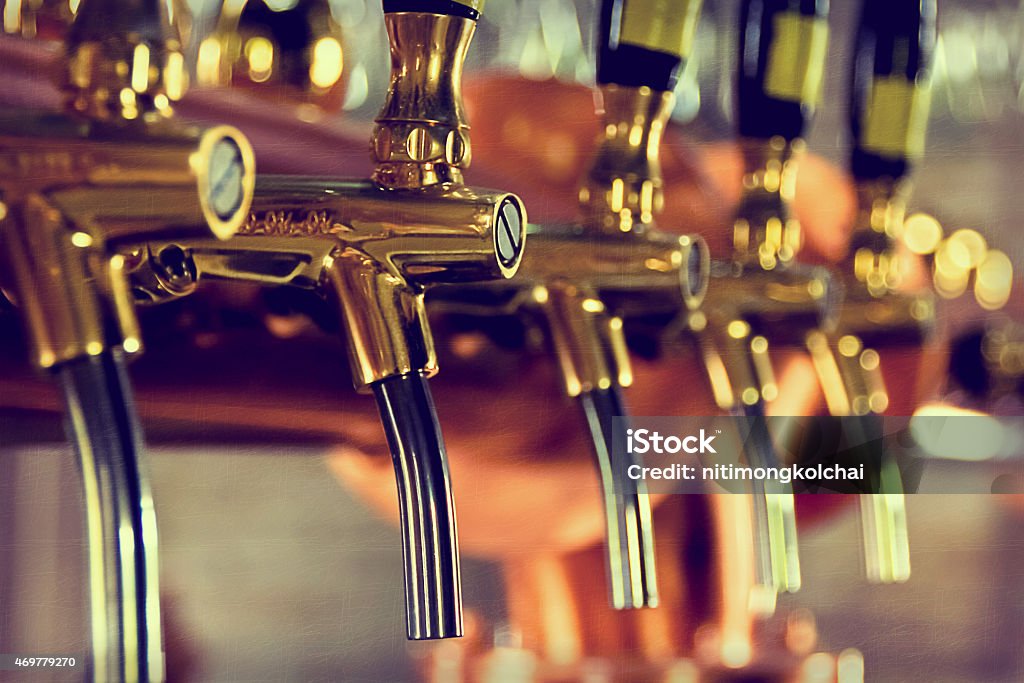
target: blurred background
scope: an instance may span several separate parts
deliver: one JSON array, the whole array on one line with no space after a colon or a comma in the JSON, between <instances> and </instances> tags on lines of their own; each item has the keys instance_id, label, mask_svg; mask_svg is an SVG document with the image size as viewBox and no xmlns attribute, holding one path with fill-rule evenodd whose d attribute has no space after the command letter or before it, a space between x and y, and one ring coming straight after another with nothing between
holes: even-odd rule
<instances>
[{"instance_id":1,"label":"blurred background","mask_svg":"<svg viewBox=\"0 0 1024 683\"><path fill-rule=\"evenodd\" d=\"M160 524L162 573L174 665L182 680L223 681L335 680L396 682L417 680L427 645L405 641L398 528L376 517L335 481L325 463L326 448L311 446L244 446L215 444L203 448L163 446L151 449L152 481ZM803 591L780 600L780 609L813 611L824 650L858 649L864 654L868 681L1024 681L1024 507L1003 497L915 495L908 502L914 577L905 585L867 586L860 569L858 521L852 507L802 532ZM933 109L926 156L915 173L912 208L936 216L947 230L978 229L1017 266L1024 265L1020 220L1024 204L1024 6L1017 0L940 0ZM85 653L87 648L82 618L80 502L72 457L55 419L26 411L5 410L0 423L0 652ZM595 3L585 0L490 0L470 53L466 79L490 70L591 85L595 77L590 34ZM681 84L674 118L689 137L702 143L729 138L736 4L730 0L706 0L695 53ZM345 64L349 80L341 117L356 129L368 129L386 88L388 50L377 0L335 0L335 14L345 32ZM846 73L858 2L834 2L826 93L807 142L811 151L842 167L846 156ZM496 564L467 557L464 570L466 604L490 641L507 642L502 572ZM929 476L976 481L982 489L999 473L991 468L950 466L930 471ZM192 0L195 37L212 31L220 5ZM958 324L977 322L990 314L969 306L955 309ZM1020 415L1018 403L1006 403L1000 411ZM62 680L43 673L26 680Z\"/></svg>"}]
</instances>

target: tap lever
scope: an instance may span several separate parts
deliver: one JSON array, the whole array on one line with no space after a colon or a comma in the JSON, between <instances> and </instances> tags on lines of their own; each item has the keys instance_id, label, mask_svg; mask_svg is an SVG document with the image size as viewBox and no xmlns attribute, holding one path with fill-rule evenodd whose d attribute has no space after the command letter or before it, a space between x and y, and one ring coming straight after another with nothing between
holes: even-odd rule
<instances>
[{"instance_id":1,"label":"tap lever","mask_svg":"<svg viewBox=\"0 0 1024 683\"><path fill-rule=\"evenodd\" d=\"M646 88L659 92L673 92L692 49L703 0L683 0L674 3L670 11L655 4L625 0L604 0L601 4L598 36L597 81L599 85L613 84L633 88Z\"/></svg>"},{"instance_id":2,"label":"tap lever","mask_svg":"<svg viewBox=\"0 0 1024 683\"><path fill-rule=\"evenodd\" d=\"M802 231L789 206L795 187L796 164L804 148L803 137L820 98L828 41L828 0L793 3L783 0L744 0L741 7L738 48L736 109L738 130L744 162L743 193L734 226L735 259L756 263L767 270L793 262L802 245Z\"/></svg>"},{"instance_id":3,"label":"tap lever","mask_svg":"<svg viewBox=\"0 0 1024 683\"><path fill-rule=\"evenodd\" d=\"M391 65L390 85L384 105L377 118L371 142L376 168L373 174L374 181L386 188L417 188L446 183L463 184L463 170L469 166L472 157L468 125L463 104L461 79L463 66L483 1L458 2L453 0L384 0L385 21L390 43Z\"/></svg>"},{"instance_id":4,"label":"tap lever","mask_svg":"<svg viewBox=\"0 0 1024 683\"><path fill-rule=\"evenodd\" d=\"M936 40L936 0L864 0L851 63L849 120L852 140L851 169L856 180L881 180L898 181L907 175L914 160L923 153L930 101L931 62Z\"/></svg>"},{"instance_id":5,"label":"tap lever","mask_svg":"<svg viewBox=\"0 0 1024 683\"><path fill-rule=\"evenodd\" d=\"M372 385L394 464L398 492L405 573L405 589L408 638L416 640L457 637L463 635L461 582L455 511L445 450L429 387L422 373L414 372L382 379Z\"/></svg>"},{"instance_id":6,"label":"tap lever","mask_svg":"<svg viewBox=\"0 0 1024 683\"><path fill-rule=\"evenodd\" d=\"M475 21L479 19L486 0L383 0L383 11L387 14L406 12L413 13L428 13L461 17Z\"/></svg>"},{"instance_id":7,"label":"tap lever","mask_svg":"<svg viewBox=\"0 0 1024 683\"><path fill-rule=\"evenodd\" d=\"M923 154L930 106L931 61L936 39L935 18L936 0L885 2L866 0L861 13L850 77L849 123L852 142L850 166L857 188L857 216L847 256L853 277L866 288L871 296L880 297L898 289L904 280L895 246L902 232L906 200L909 190L908 176L915 160Z\"/></svg>"},{"instance_id":8,"label":"tap lever","mask_svg":"<svg viewBox=\"0 0 1024 683\"><path fill-rule=\"evenodd\" d=\"M174 14L186 10L180 4L163 0L138 0L128 3L111 0L83 0L82 6L67 35L62 88L65 94L68 110L86 115L92 119L122 123L170 117L173 113L172 104L185 94L188 76Z\"/></svg>"},{"instance_id":9,"label":"tap lever","mask_svg":"<svg viewBox=\"0 0 1024 683\"><path fill-rule=\"evenodd\" d=\"M601 6L597 54L598 109L602 116L602 132L594 158L580 188L579 199L584 223L590 230L615 235L626 233L642 234L653 225L654 217L663 207L663 184L659 158L661 140L675 101L673 92L680 73L690 53L702 4L701 0L683 0L668 13L662 6L655 9L644 3L604 0Z\"/></svg>"},{"instance_id":10,"label":"tap lever","mask_svg":"<svg viewBox=\"0 0 1024 683\"><path fill-rule=\"evenodd\" d=\"M744 137L766 140L776 136L790 142L802 137L820 98L828 43L828 0L812 0L795 3L788 0L742 0L737 53L737 111L739 134Z\"/></svg>"}]
</instances>

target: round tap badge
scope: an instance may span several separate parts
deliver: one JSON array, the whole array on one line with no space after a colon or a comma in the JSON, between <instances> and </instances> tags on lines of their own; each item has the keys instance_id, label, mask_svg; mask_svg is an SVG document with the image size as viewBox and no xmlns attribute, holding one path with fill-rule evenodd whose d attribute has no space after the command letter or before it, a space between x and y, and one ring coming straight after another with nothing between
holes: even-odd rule
<instances>
[{"instance_id":1,"label":"round tap badge","mask_svg":"<svg viewBox=\"0 0 1024 683\"><path fill-rule=\"evenodd\" d=\"M520 202L517 197L509 196L503 199L498 209L494 234L496 252L501 265L506 268L515 268L521 256L524 241L525 229Z\"/></svg>"},{"instance_id":2,"label":"round tap badge","mask_svg":"<svg viewBox=\"0 0 1024 683\"><path fill-rule=\"evenodd\" d=\"M229 239L245 224L251 204L255 181L255 163L252 149L247 139L241 132L230 126L221 125L203 131L198 150L192 156L190 160L196 175L199 197L205 222L214 236L219 239Z\"/></svg>"},{"instance_id":3,"label":"round tap badge","mask_svg":"<svg viewBox=\"0 0 1024 683\"><path fill-rule=\"evenodd\" d=\"M681 236L679 242L685 253L685 262L679 272L683 297L687 307L692 310L698 308L703 301L709 283L710 255L705 241L697 236Z\"/></svg>"},{"instance_id":4,"label":"round tap badge","mask_svg":"<svg viewBox=\"0 0 1024 683\"><path fill-rule=\"evenodd\" d=\"M817 298L820 309L820 315L821 325L827 327L832 325L839 318L845 297L845 287L825 268L815 268L812 272L812 276L817 278L821 285L811 284L813 297L818 290L822 290Z\"/></svg>"},{"instance_id":5,"label":"round tap badge","mask_svg":"<svg viewBox=\"0 0 1024 683\"><path fill-rule=\"evenodd\" d=\"M208 199L209 205L221 220L228 221L235 217L242 205L245 195L245 166L241 150L235 140L224 136L215 144L209 158L209 194Z\"/></svg>"}]
</instances>

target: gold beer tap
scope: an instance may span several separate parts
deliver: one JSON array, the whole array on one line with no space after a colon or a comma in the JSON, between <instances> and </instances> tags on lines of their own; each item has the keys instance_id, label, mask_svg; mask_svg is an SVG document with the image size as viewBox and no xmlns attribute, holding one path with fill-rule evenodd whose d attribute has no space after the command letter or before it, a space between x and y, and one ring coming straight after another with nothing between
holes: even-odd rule
<instances>
[{"instance_id":1,"label":"gold beer tap","mask_svg":"<svg viewBox=\"0 0 1024 683\"><path fill-rule=\"evenodd\" d=\"M828 32L826 2L798 3L781 0L745 0L741 6L737 84L737 119L744 170L741 200L733 226L733 255L729 261L713 263L710 289L703 310L691 317L690 327L698 339L714 397L721 409L749 418L748 457L756 467L781 465L765 420L765 405L778 395L769 354L769 344L802 346L804 334L827 325L835 306L836 291L826 270L794 263L802 240L799 222L789 212L798 160L804 148L802 134L816 104L823 74ZM758 584L773 591L793 592L801 586L794 503L791 487L775 484L764 490L759 482L753 493Z\"/></svg>"},{"instance_id":2,"label":"gold beer tap","mask_svg":"<svg viewBox=\"0 0 1024 683\"><path fill-rule=\"evenodd\" d=\"M910 556L902 476L897 463L882 452L884 436L880 416L889 408L889 397L882 371L880 349L923 345L934 327L935 303L929 291L907 295L896 291L903 280L895 242L904 216L906 184L890 181L857 179L857 216L848 259L840 272L845 298L833 330L812 332L807 338L808 349L830 414L842 418L848 444L858 448L875 464L876 478L870 483L873 493L859 496L866 578L873 583L905 582L910 576Z\"/></svg>"},{"instance_id":3,"label":"gold beer tap","mask_svg":"<svg viewBox=\"0 0 1024 683\"><path fill-rule=\"evenodd\" d=\"M841 341L846 333L867 345L922 344L934 325L934 303L930 292L900 293L904 277L897 248L902 234L909 183L906 177L915 159L923 152L930 100L930 60L935 37L934 20L934 1L881 4L869 1L864 4L852 65L850 117L853 145L850 167L856 182L857 215L843 274L847 298L834 335ZM858 353L836 353L840 372L852 390L844 391L835 384L825 398L842 413L858 415L883 412L888 407L888 397L870 347ZM855 389L866 384L872 391ZM847 339L851 352L855 346ZM862 354L869 353L867 364Z\"/></svg>"},{"instance_id":4,"label":"gold beer tap","mask_svg":"<svg viewBox=\"0 0 1024 683\"><path fill-rule=\"evenodd\" d=\"M522 258L526 223L524 205L514 194L471 187L462 183L462 171L470 162L470 138L461 99L461 71L483 2L449 2L438 0L384 1L385 20L391 47L391 79L388 95L373 132L371 146L376 166L371 180L344 180L290 176L261 176L257 181L252 213L235 238L222 243L207 239L154 242L147 246L148 259L182 261L175 278L141 278L133 282L139 295L157 300L189 291L201 279L219 279L309 289L334 302L345 329L349 361L356 390L375 395L395 465L403 544L408 635L412 640L462 636L462 606L456 522L444 446L426 379L438 372L437 358L424 304L425 289L436 285L508 279L515 274Z\"/></svg>"},{"instance_id":5,"label":"gold beer tap","mask_svg":"<svg viewBox=\"0 0 1024 683\"><path fill-rule=\"evenodd\" d=\"M935 303L931 291L906 292L898 244L902 235L910 166L924 151L930 102L931 58L935 46L935 0L888 2L864 0L851 68L850 119L853 146L851 168L857 191L857 216L843 273L847 295L834 332L827 336L807 340L832 415L867 416L883 414L890 403L877 348L922 346L935 328ZM897 463L881 453L881 466L873 495L860 498L866 577L873 583L905 582L911 575L902 479ZM871 435L881 448L883 436L875 419L877 433Z\"/></svg>"},{"instance_id":6,"label":"gold beer tap","mask_svg":"<svg viewBox=\"0 0 1024 683\"><path fill-rule=\"evenodd\" d=\"M682 319L702 301L707 284L708 254L704 241L696 235L673 236L656 230L653 216L661 209L663 189L659 159L661 139L675 100L672 91L691 46L701 6L699 0L680 3L669 10L663 3L606 1L601 6L598 67L601 130L596 153L579 191L580 222L573 225L529 225L530 249L514 281L471 292L439 292L439 304L468 314L522 316L545 331L557 358L566 394L579 402L591 441L602 489L607 536L606 555L610 603L616 609L652 607L658 604L651 509L646 486L625 476L632 457L615 446L613 423L618 418L623 436L628 412L621 390L634 382L623 325L634 319Z\"/></svg>"},{"instance_id":7,"label":"gold beer tap","mask_svg":"<svg viewBox=\"0 0 1024 683\"><path fill-rule=\"evenodd\" d=\"M197 80L201 86L230 86L273 101L297 105L299 116L306 120L316 119L322 112L335 112L341 108L345 92L347 66L341 27L330 4L324 0L299 0L284 7L261 0L248 0L241 2L224 2L214 33L201 42L198 49Z\"/></svg>"},{"instance_id":8,"label":"gold beer tap","mask_svg":"<svg viewBox=\"0 0 1024 683\"><path fill-rule=\"evenodd\" d=\"M66 103L65 114L10 110L0 113L0 237L5 262L3 287L22 314L34 365L53 374L63 391L69 434L77 453L84 492L89 584L91 652L87 675L94 681L158 681L164 679L158 586L156 527L138 426L123 364L124 356L139 352L142 345L128 281L130 271L139 265L120 250L149 239L200 236L223 239L237 231L248 214L255 176L253 154L246 139L233 127L217 126L203 130L179 125L173 119L172 103L185 89L184 62L165 3L154 0L124 5L113 0L84 0L68 33L60 77Z\"/></svg>"},{"instance_id":9,"label":"gold beer tap","mask_svg":"<svg viewBox=\"0 0 1024 683\"><path fill-rule=\"evenodd\" d=\"M861 417L844 423L845 428L869 429L874 433L858 435L868 449L882 447L879 418L869 419L886 411L889 401L877 348L919 347L929 338L935 323L934 298L929 290L906 293L898 244L902 234L910 167L923 151L929 109L931 56L935 39L935 0L864 1L852 62L850 118L853 145L850 167L856 183L857 215L842 275L846 296L833 331L809 335L808 344L831 415ZM861 497L866 572L870 581L881 583L906 581L911 573L902 480L897 462L876 453L881 459L873 494Z\"/></svg>"},{"instance_id":10,"label":"gold beer tap","mask_svg":"<svg viewBox=\"0 0 1024 683\"><path fill-rule=\"evenodd\" d=\"M766 141L756 155L753 142L745 141L747 161L760 156L761 168L744 176L744 201L734 227L735 256L729 261L713 261L708 296L702 309L690 317L690 328L698 341L713 396L719 408L748 419L747 455L754 467L781 466L765 420L765 404L778 398L778 391L769 351L770 344L799 345L801 331L817 329L826 324L834 303L835 289L826 270L787 263L800 229L781 211L771 216L772 207L781 207L789 191L787 175L794 169L790 146L777 136ZM762 491L760 482L755 483L754 500L756 559L759 585L781 592L794 592L801 586L794 503L790 487L777 485Z\"/></svg>"},{"instance_id":11,"label":"gold beer tap","mask_svg":"<svg viewBox=\"0 0 1024 683\"><path fill-rule=\"evenodd\" d=\"M62 38L73 19L80 3L72 0L6 0L0 4L0 23L4 34L15 35L29 39L53 39Z\"/></svg>"}]
</instances>

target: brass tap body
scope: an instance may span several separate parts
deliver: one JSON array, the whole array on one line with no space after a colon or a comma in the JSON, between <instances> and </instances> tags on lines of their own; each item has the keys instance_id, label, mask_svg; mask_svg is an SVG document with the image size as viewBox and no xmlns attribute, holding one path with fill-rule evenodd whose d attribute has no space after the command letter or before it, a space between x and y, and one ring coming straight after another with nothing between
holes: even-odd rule
<instances>
[{"instance_id":1,"label":"brass tap body","mask_svg":"<svg viewBox=\"0 0 1024 683\"><path fill-rule=\"evenodd\" d=\"M0 185L7 216L2 225L9 280L5 285L12 291L28 323L34 362L43 369L79 357L94 355L114 344L133 354L141 349L141 340L128 283L128 272L137 265L130 255L118 253L125 246L168 235L228 237L243 225L253 193L254 167L252 152L245 138L232 127L220 126L201 131L161 124L118 127L45 114L30 118L18 115L0 119ZM118 338L110 338L103 322L109 306L118 326ZM232 196L222 200L213 187L217 182L233 183ZM211 175L222 172L239 174L233 181Z\"/></svg>"},{"instance_id":2,"label":"brass tap body","mask_svg":"<svg viewBox=\"0 0 1024 683\"><path fill-rule=\"evenodd\" d=\"M354 384L359 391L368 391L371 384L384 378L418 371L432 377L439 368L424 305L424 289L437 283L460 283L512 277L518 267L525 228L522 205L514 195L462 187L436 187L413 191L390 191L371 182L280 176L258 178L253 211L235 238L222 243L208 239L149 244L148 251L156 258L166 250L183 250L194 277L254 282L273 286L287 285L331 294L345 323ZM156 299L178 295L170 288L135 280L138 295ZM505 239L515 240L515 246L505 246Z\"/></svg>"},{"instance_id":3,"label":"brass tap body","mask_svg":"<svg viewBox=\"0 0 1024 683\"><path fill-rule=\"evenodd\" d=\"M389 94L373 134L372 150L377 166L370 181L288 177L260 177L252 212L237 237L222 244L207 239L148 245L153 255L169 248L183 250L196 276L319 289L335 298L346 326L353 381L358 391L368 391L372 382L415 371L430 376L437 372L437 358L424 307L424 291L428 286L512 278L520 265L526 233L525 209L516 195L463 186L461 169L469 165L469 137L461 102L460 69L476 24L466 17L420 12L398 12L385 17L392 44L392 79ZM135 284L149 297L161 298L175 293L138 280Z\"/></svg>"},{"instance_id":4,"label":"brass tap body","mask_svg":"<svg viewBox=\"0 0 1024 683\"><path fill-rule=\"evenodd\" d=\"M838 292L827 269L793 263L802 242L799 224L788 212L793 190L797 160L803 142L788 143L778 136L766 141L746 140L742 142L746 167L743 182L743 195L733 229L734 256L730 261L714 262L711 271L711 283L704 307L691 316L689 327L699 338L716 403L723 410L737 410L776 398L778 391L768 352L769 344L802 346L807 333L830 325L837 310Z\"/></svg>"},{"instance_id":5,"label":"brass tap body","mask_svg":"<svg viewBox=\"0 0 1024 683\"><path fill-rule=\"evenodd\" d=\"M63 78L68 115L7 111L0 119L0 201L4 205L2 231L8 263L5 287L15 296L28 324L34 362L43 369L77 357L96 355L113 344L132 354L142 345L127 282L127 272L136 266L126 246L169 236L229 237L244 223L252 198L255 175L252 150L244 136L229 125L198 130L169 120L172 100L182 95L184 62L177 42L162 23L147 20L163 11L144 3L128 12L113 11L97 2L94 11L83 13L69 36ZM120 338L111 338L103 322L105 312L112 312Z\"/></svg>"},{"instance_id":6,"label":"brass tap body","mask_svg":"<svg viewBox=\"0 0 1024 683\"><path fill-rule=\"evenodd\" d=\"M702 347L716 404L723 410L735 410L763 401L773 401L779 392L768 355L769 342L786 345L800 345L804 331L818 328L829 320L830 311L834 309L835 290L827 270L821 268L769 271L732 262L713 262L709 290L704 306L690 317L689 327L702 341Z\"/></svg>"},{"instance_id":7,"label":"brass tap body","mask_svg":"<svg viewBox=\"0 0 1024 683\"><path fill-rule=\"evenodd\" d=\"M514 281L486 286L495 296L494 306L469 305L457 292L445 289L438 306L484 315L507 314L533 309L549 321L567 395L571 397L592 389L605 389L612 385L631 386L632 374L622 326L625 318L653 316L683 316L700 305L707 290L709 256L703 239L695 235L676 236L658 231L651 219L661 204L662 185L657 153L661 135L671 110L673 93L603 84L601 91L604 124L594 161L580 189L581 223L573 225L529 225L530 248Z\"/></svg>"}]
</instances>

